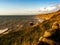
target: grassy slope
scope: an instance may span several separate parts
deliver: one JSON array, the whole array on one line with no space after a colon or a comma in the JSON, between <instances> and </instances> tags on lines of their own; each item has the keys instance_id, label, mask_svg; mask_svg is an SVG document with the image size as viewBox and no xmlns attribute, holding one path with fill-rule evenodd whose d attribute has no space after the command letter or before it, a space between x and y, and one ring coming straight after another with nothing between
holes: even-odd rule
<instances>
[{"instance_id":1,"label":"grassy slope","mask_svg":"<svg viewBox=\"0 0 60 45\"><path fill-rule=\"evenodd\" d=\"M39 14L35 17L37 18L40 18L48 20L55 15L56 15L60 14L60 10L58 10L58 11L50 13L44 14Z\"/></svg>"}]
</instances>

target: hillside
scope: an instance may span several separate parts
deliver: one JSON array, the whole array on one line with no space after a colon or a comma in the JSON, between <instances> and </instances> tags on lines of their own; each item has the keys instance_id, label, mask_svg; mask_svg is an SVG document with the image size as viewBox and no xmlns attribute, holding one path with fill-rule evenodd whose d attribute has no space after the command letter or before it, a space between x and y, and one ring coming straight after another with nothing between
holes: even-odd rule
<instances>
[{"instance_id":1,"label":"hillside","mask_svg":"<svg viewBox=\"0 0 60 45\"><path fill-rule=\"evenodd\" d=\"M60 14L60 10L58 10L58 11L50 13L44 14L39 14L35 17L37 18L41 18L47 20L48 20L55 15L59 15Z\"/></svg>"},{"instance_id":2,"label":"hillside","mask_svg":"<svg viewBox=\"0 0 60 45\"><path fill-rule=\"evenodd\" d=\"M39 39L43 34L46 30L51 29L52 24L56 21L59 23L57 24L60 24L60 11L56 11L58 12L55 12L47 14L40 15L40 14L36 16L39 18L41 17L46 19L47 20L41 23L36 22L35 24L30 25L31 24L27 22L27 23L24 22L23 24L27 25L28 23L28 26L25 27L24 25L22 29L21 30L20 26L16 27L14 27L16 23L13 23L14 26L11 28L15 28L13 29L14 30L10 29L11 31L9 33L5 34L0 34L0 45L37 45L37 44L39 41ZM18 24L21 22L18 20L19 23L16 24ZM16 19L15 21L17 22ZM60 34L59 37L60 39ZM60 26L59 26L59 27L60 27Z\"/></svg>"}]
</instances>

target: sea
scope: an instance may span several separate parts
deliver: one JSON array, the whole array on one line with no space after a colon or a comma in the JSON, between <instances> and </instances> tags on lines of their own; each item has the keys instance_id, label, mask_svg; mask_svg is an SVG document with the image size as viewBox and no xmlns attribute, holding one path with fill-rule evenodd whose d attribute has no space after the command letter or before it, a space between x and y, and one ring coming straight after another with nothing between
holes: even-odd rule
<instances>
[{"instance_id":1,"label":"sea","mask_svg":"<svg viewBox=\"0 0 60 45\"><path fill-rule=\"evenodd\" d=\"M35 15L1 15L0 18L0 30L8 28L10 29L14 29L20 26L25 27L23 28L27 27L26 28L29 26L31 25L29 25L31 21L32 22L35 24L37 21L37 19L35 19Z\"/></svg>"}]
</instances>

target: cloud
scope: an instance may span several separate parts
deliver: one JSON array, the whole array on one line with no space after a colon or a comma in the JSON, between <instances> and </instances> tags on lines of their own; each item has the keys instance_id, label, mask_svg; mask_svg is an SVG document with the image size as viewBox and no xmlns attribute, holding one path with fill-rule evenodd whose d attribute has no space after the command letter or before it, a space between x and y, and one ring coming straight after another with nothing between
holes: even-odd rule
<instances>
[{"instance_id":1,"label":"cloud","mask_svg":"<svg viewBox=\"0 0 60 45\"><path fill-rule=\"evenodd\" d=\"M54 12L58 10L60 10L60 4L56 4L58 5L52 5L45 7L40 7L39 11L37 12L43 13L47 13Z\"/></svg>"}]
</instances>

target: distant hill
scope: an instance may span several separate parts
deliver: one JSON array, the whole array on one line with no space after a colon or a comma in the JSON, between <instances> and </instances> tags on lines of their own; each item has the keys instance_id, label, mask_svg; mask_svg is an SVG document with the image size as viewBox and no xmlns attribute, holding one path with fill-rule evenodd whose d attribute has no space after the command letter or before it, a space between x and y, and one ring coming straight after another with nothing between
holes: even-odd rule
<instances>
[{"instance_id":1,"label":"distant hill","mask_svg":"<svg viewBox=\"0 0 60 45\"><path fill-rule=\"evenodd\" d=\"M55 15L56 15L60 14L60 10L58 10L58 11L50 13L44 14L38 14L37 13L36 18L41 18L47 20L48 20Z\"/></svg>"}]
</instances>

